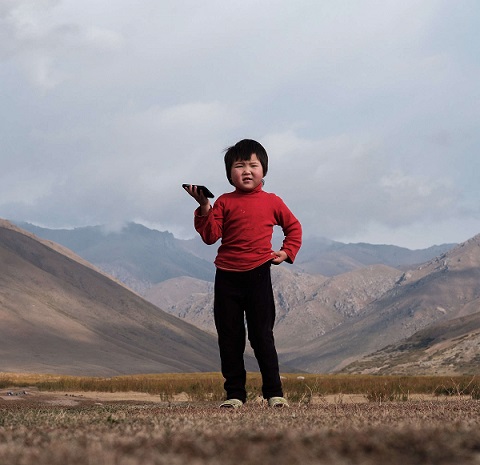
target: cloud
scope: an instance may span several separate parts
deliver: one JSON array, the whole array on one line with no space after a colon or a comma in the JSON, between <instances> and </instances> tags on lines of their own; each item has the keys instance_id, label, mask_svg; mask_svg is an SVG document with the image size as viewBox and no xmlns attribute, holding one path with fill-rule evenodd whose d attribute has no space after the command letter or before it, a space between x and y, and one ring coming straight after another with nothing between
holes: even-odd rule
<instances>
[{"instance_id":1,"label":"cloud","mask_svg":"<svg viewBox=\"0 0 480 465\"><path fill-rule=\"evenodd\" d=\"M76 22L62 21L55 21L54 12L61 4L61 0L21 0L3 3L0 12L0 23L2 27L0 51L0 59L13 60L22 71L27 81L44 95L73 76L74 71L70 66L72 52L78 60L86 50L97 54L103 51L118 50L122 44L122 36L117 32L96 26L82 26Z\"/></svg>"},{"instance_id":2,"label":"cloud","mask_svg":"<svg viewBox=\"0 0 480 465\"><path fill-rule=\"evenodd\" d=\"M266 190L276 191L302 220L306 234L334 238L389 241L390 237L413 244L432 241L443 233L447 242L480 231L478 172L480 71L477 55L479 3L462 0L462 7L438 0L366 2L244 2L233 4L217 0L174 2L143 1L138 4L120 0L113 5L105 0L17 0L0 2L0 137L1 143L0 216L29 220L56 227L104 223L120 224L133 219L161 226L183 236L194 235L191 220L194 203L180 187L182 182L203 182L217 195L230 188L224 174L223 149L246 136L263 142L271 158Z\"/></svg>"},{"instance_id":3,"label":"cloud","mask_svg":"<svg viewBox=\"0 0 480 465\"><path fill-rule=\"evenodd\" d=\"M222 132L238 124L239 116L218 102L193 102L164 108L156 106L136 111L128 109L76 132L59 132L57 127L36 131L37 149L43 151L34 173L39 174L36 201L32 206L35 195L27 203L25 193L20 186L36 186L32 178L34 174L19 169L15 182L19 187L7 197L3 196L3 203L7 205L17 198L22 198L23 208L15 203L15 218L21 212L31 218L33 206L36 216L43 223L53 221L55 226L76 224L79 220L87 224L114 223L135 219L167 224L173 229L182 230L176 223L187 223L186 219L191 217L193 206L181 188L182 182L198 182L209 174L223 170L221 148L211 142L220 138ZM175 214L181 210L184 216L179 222ZM53 153L46 152L55 146ZM52 219L52 211L57 212Z\"/></svg>"},{"instance_id":4,"label":"cloud","mask_svg":"<svg viewBox=\"0 0 480 465\"><path fill-rule=\"evenodd\" d=\"M460 200L460 195L451 178L445 173L441 179L434 174L429 176L416 171L415 167L409 172L396 168L397 163L389 158L389 148L380 140L371 140L363 135L345 135L328 139L312 140L301 139L293 132L273 134L265 138L265 145L270 147L270 171L267 177L267 188L272 181L272 190L282 193L294 211L298 211L307 231L320 230L326 237L338 237L340 231L357 232L368 229L369 225L380 223L392 229L440 216L444 218L459 215L455 208Z\"/></svg>"}]
</instances>

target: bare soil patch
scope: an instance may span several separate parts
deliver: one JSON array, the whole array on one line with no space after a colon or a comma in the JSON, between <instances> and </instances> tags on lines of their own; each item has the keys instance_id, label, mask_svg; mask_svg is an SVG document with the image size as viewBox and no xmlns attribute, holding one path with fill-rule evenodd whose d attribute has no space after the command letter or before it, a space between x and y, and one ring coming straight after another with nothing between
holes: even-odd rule
<instances>
[{"instance_id":1,"label":"bare soil patch","mask_svg":"<svg viewBox=\"0 0 480 465\"><path fill-rule=\"evenodd\" d=\"M132 403L130 402L151 403L166 403L161 401L160 396L152 394L139 392L111 392L89 391L50 391L46 392L40 391L36 388L31 388L21 389L15 388L0 391L0 408L3 402L13 402L17 401L23 404L42 406L40 405L60 405L67 406L97 404L104 403L121 402ZM187 394L183 393L174 396L173 402L186 402L189 400Z\"/></svg>"},{"instance_id":2,"label":"bare soil patch","mask_svg":"<svg viewBox=\"0 0 480 465\"><path fill-rule=\"evenodd\" d=\"M161 402L157 396L138 393L39 392L35 390L14 389L0 391L0 463L30 465L83 465L100 463L104 465L211 464L260 464L265 465L320 464L405 465L480 464L480 401L462 398L437 400L411 400L404 402L365 402L365 397L348 395L317 399L309 404L295 403L288 409L273 410L263 402L249 402L243 409L232 411L219 410L216 402L190 402L180 399L170 402Z\"/></svg>"}]
</instances>

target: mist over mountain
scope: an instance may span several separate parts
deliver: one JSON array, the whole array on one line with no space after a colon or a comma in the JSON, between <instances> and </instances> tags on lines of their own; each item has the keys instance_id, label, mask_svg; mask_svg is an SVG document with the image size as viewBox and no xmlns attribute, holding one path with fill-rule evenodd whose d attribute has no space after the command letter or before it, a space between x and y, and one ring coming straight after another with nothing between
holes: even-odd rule
<instances>
[{"instance_id":1,"label":"mist over mountain","mask_svg":"<svg viewBox=\"0 0 480 465\"><path fill-rule=\"evenodd\" d=\"M115 230L104 226L91 226L72 229L49 229L22 222L16 222L18 226L40 237L63 245L111 275L119 279L133 289L142 293L151 286L171 278L185 276L207 281L213 281L215 269L213 263L219 243L209 246L203 243L198 234L191 240L176 239L171 233L157 231L135 223L129 223ZM418 250L413 250L392 245L356 244L346 244L322 238L305 238L293 268L300 272L333 276L372 265L381 264L394 268L403 269L425 262L451 249L456 244L445 244ZM280 247L283 236L275 229L273 241L274 247Z\"/></svg>"},{"instance_id":2,"label":"mist over mountain","mask_svg":"<svg viewBox=\"0 0 480 465\"><path fill-rule=\"evenodd\" d=\"M129 223L118 230L113 230L103 226L93 226L70 229L53 229L43 228L26 223L16 223L22 228L41 238L47 239L63 245L76 253L83 258L124 283L134 290L141 293L148 289L151 285L174 277L187 276L209 281L213 280L214 274L213 264L188 252L182 245L182 241L175 239L171 233L154 230L135 223Z\"/></svg>"}]
</instances>

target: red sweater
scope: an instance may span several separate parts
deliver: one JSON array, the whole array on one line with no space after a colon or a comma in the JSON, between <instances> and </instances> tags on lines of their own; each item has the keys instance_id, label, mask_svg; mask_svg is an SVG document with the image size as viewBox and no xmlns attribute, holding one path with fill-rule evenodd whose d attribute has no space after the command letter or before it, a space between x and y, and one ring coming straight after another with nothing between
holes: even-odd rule
<instances>
[{"instance_id":1,"label":"red sweater","mask_svg":"<svg viewBox=\"0 0 480 465\"><path fill-rule=\"evenodd\" d=\"M248 192L237 190L233 192L221 195L216 201L213 207L206 216L200 216L199 208L195 211L194 222L195 227L205 243L210 245L222 238L215 262L216 267L224 270L237 271L247 271L255 268L265 263L273 258L271 241L273 232L273 226L278 225L282 228L285 237L281 249L287 253L287 262L293 263L301 245L302 231L300 223L280 198L274 194L263 191L261 183L255 190Z\"/></svg>"}]
</instances>

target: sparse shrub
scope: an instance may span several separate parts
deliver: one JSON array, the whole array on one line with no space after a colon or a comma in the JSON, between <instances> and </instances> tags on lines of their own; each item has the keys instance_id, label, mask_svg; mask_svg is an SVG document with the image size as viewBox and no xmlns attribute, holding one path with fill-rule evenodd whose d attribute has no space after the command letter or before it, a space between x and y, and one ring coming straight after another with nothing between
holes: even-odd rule
<instances>
[{"instance_id":1,"label":"sparse shrub","mask_svg":"<svg viewBox=\"0 0 480 465\"><path fill-rule=\"evenodd\" d=\"M12 382L10 379L10 378L0 375L0 389L3 389L12 386Z\"/></svg>"},{"instance_id":2,"label":"sparse shrub","mask_svg":"<svg viewBox=\"0 0 480 465\"><path fill-rule=\"evenodd\" d=\"M435 389L435 395L456 396L462 396L469 395L473 398L477 398L480 387L477 377L469 378L463 377L459 379L455 378L451 378Z\"/></svg>"},{"instance_id":3,"label":"sparse shrub","mask_svg":"<svg viewBox=\"0 0 480 465\"><path fill-rule=\"evenodd\" d=\"M366 397L369 402L376 402L409 401L409 392L404 390L401 386L386 382L373 388L366 393Z\"/></svg>"},{"instance_id":4,"label":"sparse shrub","mask_svg":"<svg viewBox=\"0 0 480 465\"><path fill-rule=\"evenodd\" d=\"M297 377L287 378L283 384L286 397L293 403L293 402L301 404L311 404L313 396L321 395L320 389L320 385L317 378L301 376L295 376Z\"/></svg>"}]
</instances>

